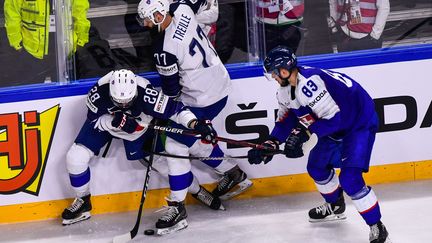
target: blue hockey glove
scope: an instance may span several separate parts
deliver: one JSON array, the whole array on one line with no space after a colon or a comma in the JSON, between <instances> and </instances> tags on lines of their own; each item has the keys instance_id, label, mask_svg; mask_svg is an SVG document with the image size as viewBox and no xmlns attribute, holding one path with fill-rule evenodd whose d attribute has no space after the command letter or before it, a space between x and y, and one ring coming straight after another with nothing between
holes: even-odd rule
<instances>
[{"instance_id":1,"label":"blue hockey glove","mask_svg":"<svg viewBox=\"0 0 432 243\"><path fill-rule=\"evenodd\" d=\"M303 150L302 147L305 142L308 141L309 137L305 129L305 128L299 126L299 127L293 129L290 134L285 144L284 150L284 154L289 158L298 158L304 156Z\"/></svg>"},{"instance_id":2,"label":"blue hockey glove","mask_svg":"<svg viewBox=\"0 0 432 243\"><path fill-rule=\"evenodd\" d=\"M251 164L259 164L263 161L265 165L266 164L273 159L273 154L269 153L269 151L265 149L257 149L255 148L248 151L248 162ZM279 146L277 141L273 139L270 139L260 145L271 150L278 150Z\"/></svg>"},{"instance_id":3,"label":"blue hockey glove","mask_svg":"<svg viewBox=\"0 0 432 243\"><path fill-rule=\"evenodd\" d=\"M201 141L205 143L217 144L215 143L217 143L216 136L217 138L217 134L212 125L210 120L197 120L194 128L201 136Z\"/></svg>"},{"instance_id":4,"label":"blue hockey glove","mask_svg":"<svg viewBox=\"0 0 432 243\"><path fill-rule=\"evenodd\" d=\"M133 117L129 117L128 115L121 112L116 112L115 114L114 112L114 117L111 123L112 126L122 130L130 134L136 131L139 125Z\"/></svg>"}]
</instances>

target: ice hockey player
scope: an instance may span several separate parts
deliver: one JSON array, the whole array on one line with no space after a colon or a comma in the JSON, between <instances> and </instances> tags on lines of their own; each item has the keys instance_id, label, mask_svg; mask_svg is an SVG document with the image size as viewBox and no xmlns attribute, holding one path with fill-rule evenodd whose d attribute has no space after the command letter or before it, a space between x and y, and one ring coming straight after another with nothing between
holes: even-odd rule
<instances>
[{"instance_id":1,"label":"ice hockey player","mask_svg":"<svg viewBox=\"0 0 432 243\"><path fill-rule=\"evenodd\" d=\"M197 120L196 116L186 108L181 102L175 101L153 88L147 79L137 76L129 70L122 69L109 72L98 81L89 92L86 101L88 110L86 119L77 137L66 155L66 163L72 187L76 194L76 198L70 206L63 211L62 216L64 225L75 223L89 218L92 207L90 199L90 170L89 163L92 157L99 154L100 150L110 139L115 138L123 139L127 160L139 160L147 156L142 149L146 142L153 141L154 131L146 127L154 118L161 119L170 119L187 127L194 129L210 141L216 134L212 126L204 120ZM196 178L190 188L192 195L201 202L214 209L218 209L221 205L220 199L214 196L208 191L199 185ZM160 142L157 147L158 153L164 149ZM195 177L191 174L191 178Z\"/></svg>"},{"instance_id":2,"label":"ice hockey player","mask_svg":"<svg viewBox=\"0 0 432 243\"><path fill-rule=\"evenodd\" d=\"M281 143L285 142L284 152L288 158L298 158L304 155L302 146L308 139L317 138L318 142L310 152L307 167L308 173L314 180L318 190L326 201L324 205L309 210L309 222L317 222L345 219L345 206L343 191L352 199L353 203L365 221L370 227L369 241L373 243L379 243L390 242L387 231L381 220L380 207L376 196L371 187L365 184L362 173L368 172L372 149L378 126L378 122L372 98L359 84L345 74L323 69L297 65L297 58L291 50L282 46L278 46L270 51L264 61L265 76L271 80L276 80L280 85L277 94L279 105L277 120L269 138L263 145L272 148L278 148ZM248 154L250 164L268 163L273 157L264 150L251 149ZM339 178L335 173L334 167L341 167ZM309 138L307 130L313 135Z\"/></svg>"},{"instance_id":3,"label":"ice hockey player","mask_svg":"<svg viewBox=\"0 0 432 243\"><path fill-rule=\"evenodd\" d=\"M163 93L171 97L175 97L182 101L199 119L213 120L225 106L231 86L231 82L228 73L202 29L198 25L195 15L199 8L207 4L205 0L190 1L186 0L181 0L170 5L168 0L142 0L138 6L138 13L144 26L151 29L158 28L159 36L154 42L153 51L156 68L161 78ZM156 225L158 229L171 228L163 232L169 233L186 227L186 224L179 225L180 219L187 217L183 204L186 194L186 190L191 182L191 165L189 159L175 160L168 158L168 164L170 172L170 186L171 192L168 201L169 209L166 214L160 218ZM217 186L211 193L222 198L227 198L240 192L253 184L247 179L247 175L233 161L223 160L204 160L205 163L223 175ZM173 154L184 155L220 157L224 155L214 140L210 145L194 138L169 134L165 146L167 152ZM175 124L172 126L183 128L181 124Z\"/></svg>"}]
</instances>

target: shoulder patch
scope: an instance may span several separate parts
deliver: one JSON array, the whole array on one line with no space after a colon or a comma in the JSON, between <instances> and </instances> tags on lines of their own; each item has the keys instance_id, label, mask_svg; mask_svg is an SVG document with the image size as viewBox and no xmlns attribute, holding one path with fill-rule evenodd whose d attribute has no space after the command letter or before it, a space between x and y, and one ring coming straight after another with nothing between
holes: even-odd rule
<instances>
[{"instance_id":1,"label":"shoulder patch","mask_svg":"<svg viewBox=\"0 0 432 243\"><path fill-rule=\"evenodd\" d=\"M155 112L163 114L164 113L169 100L169 97L165 95L161 92L160 92L154 107L154 110Z\"/></svg>"},{"instance_id":2,"label":"shoulder patch","mask_svg":"<svg viewBox=\"0 0 432 243\"><path fill-rule=\"evenodd\" d=\"M166 76L170 76L175 74L179 72L178 67L176 63L173 64L169 66L162 66L156 65L156 68L159 74Z\"/></svg>"},{"instance_id":3,"label":"shoulder patch","mask_svg":"<svg viewBox=\"0 0 432 243\"><path fill-rule=\"evenodd\" d=\"M98 109L90 100L90 97L87 97L86 100L86 104L89 110L90 109L93 113L97 113Z\"/></svg>"}]
</instances>

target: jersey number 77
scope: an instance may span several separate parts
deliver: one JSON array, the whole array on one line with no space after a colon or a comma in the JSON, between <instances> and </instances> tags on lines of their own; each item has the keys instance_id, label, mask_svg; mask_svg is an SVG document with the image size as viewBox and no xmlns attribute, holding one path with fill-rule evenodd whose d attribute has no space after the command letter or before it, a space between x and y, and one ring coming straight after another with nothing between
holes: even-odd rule
<instances>
[{"instance_id":1,"label":"jersey number 77","mask_svg":"<svg viewBox=\"0 0 432 243\"><path fill-rule=\"evenodd\" d=\"M202 46L204 39L207 41L207 44L210 50L212 50L215 55L217 56L217 54L210 42L203 31L200 27L201 26L197 26L197 29L196 29L198 36L200 40L195 39L197 38L192 38L192 40L189 46L189 53L192 57L193 56L197 53L196 52L195 48L196 46L201 53L203 57L203 59L202 64L204 68L209 67L208 63L206 59L206 52Z\"/></svg>"}]
</instances>

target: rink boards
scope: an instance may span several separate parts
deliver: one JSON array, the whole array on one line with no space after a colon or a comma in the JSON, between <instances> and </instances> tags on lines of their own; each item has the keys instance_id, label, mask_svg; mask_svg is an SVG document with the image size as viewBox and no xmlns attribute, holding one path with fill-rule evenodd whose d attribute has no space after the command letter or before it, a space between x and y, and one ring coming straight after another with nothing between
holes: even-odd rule
<instances>
[{"instance_id":1,"label":"rink boards","mask_svg":"<svg viewBox=\"0 0 432 243\"><path fill-rule=\"evenodd\" d=\"M47 98L37 97L33 100L9 101L0 105L0 223L7 223L56 218L70 202L73 192L70 188L65 163L65 156L86 116L85 91L80 94L62 95L53 95ZM432 137L432 96L429 89L432 78L432 59L413 59L391 62L380 61L372 65L357 63L357 66L340 65L333 69L347 74L360 83L374 98L381 123L371 160L371 169L366 178L370 184L432 178L432 150L429 142ZM269 82L262 76L259 66L252 66L237 69L230 73L233 78L233 92L230 96L226 108L213 122L220 136L254 142L264 138L273 127L277 105L275 94L278 84ZM145 168L136 161L127 161L121 141L114 140L106 158L95 157L91 163L91 186L94 208L93 213L117 212L137 209L145 173ZM239 165L244 169L255 184L252 189L240 197L246 198L315 190L313 182L306 174L306 156L299 159L287 159L279 154L267 165L249 165L246 160L239 160ZM145 205L152 208L161 206L168 191L167 179L153 172L150 183L150 190ZM193 161L194 171L201 183L213 185L217 178L214 173L198 161ZM237 148L221 143L221 147L230 155L246 155L248 148ZM160 159L155 163L158 170L163 171L166 167L164 159ZM301 64L315 64L311 61L302 60Z\"/></svg>"}]
</instances>

